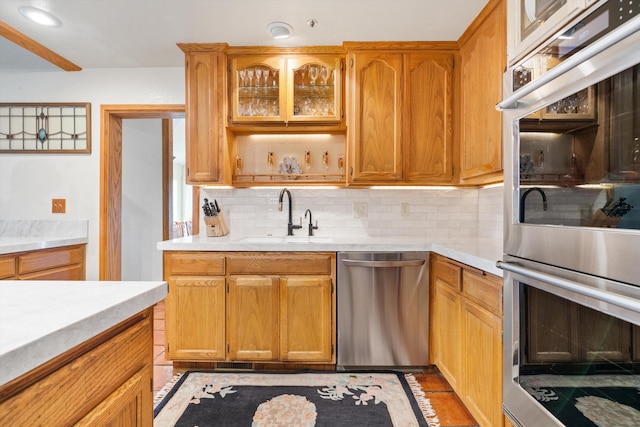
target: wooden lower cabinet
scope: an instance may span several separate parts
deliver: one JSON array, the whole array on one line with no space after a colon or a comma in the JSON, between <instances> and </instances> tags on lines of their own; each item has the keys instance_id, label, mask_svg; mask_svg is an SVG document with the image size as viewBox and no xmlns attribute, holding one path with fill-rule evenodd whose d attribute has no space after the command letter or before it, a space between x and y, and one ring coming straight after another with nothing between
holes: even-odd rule
<instances>
[{"instance_id":1,"label":"wooden lower cabinet","mask_svg":"<svg viewBox=\"0 0 640 427\"><path fill-rule=\"evenodd\" d=\"M461 297L459 293L455 292L445 285L440 284L436 282L434 296L434 317L438 319L436 327L435 323L433 327L438 329L438 332L434 332L433 339L435 341L433 347L437 356L435 363L454 389L459 389L461 376L460 373L461 369L462 345L462 331L460 325Z\"/></svg>"},{"instance_id":2,"label":"wooden lower cabinet","mask_svg":"<svg viewBox=\"0 0 640 427\"><path fill-rule=\"evenodd\" d=\"M226 290L224 277L174 276L167 279L169 286L169 294L165 301L166 331L167 343L166 352L168 359L205 360L225 360L226 354L225 327L225 296Z\"/></svg>"},{"instance_id":3,"label":"wooden lower cabinet","mask_svg":"<svg viewBox=\"0 0 640 427\"><path fill-rule=\"evenodd\" d=\"M77 245L7 254L0 257L0 280L86 280L86 265L85 244Z\"/></svg>"},{"instance_id":4,"label":"wooden lower cabinet","mask_svg":"<svg viewBox=\"0 0 640 427\"><path fill-rule=\"evenodd\" d=\"M151 427L153 423L153 395L152 386L153 364L153 309L149 308L114 327L8 383L0 387L0 425L7 426L97 426L138 426Z\"/></svg>"},{"instance_id":5,"label":"wooden lower cabinet","mask_svg":"<svg viewBox=\"0 0 640 427\"><path fill-rule=\"evenodd\" d=\"M238 276L229 278L229 287L227 304L228 310L228 357L233 360L274 361L279 360L279 281L277 277L263 276Z\"/></svg>"},{"instance_id":6,"label":"wooden lower cabinet","mask_svg":"<svg viewBox=\"0 0 640 427\"><path fill-rule=\"evenodd\" d=\"M201 252L169 251L164 253L164 275L169 284L169 293L166 299L167 357L176 361L283 362L335 364L335 253L279 252Z\"/></svg>"},{"instance_id":7,"label":"wooden lower cabinet","mask_svg":"<svg viewBox=\"0 0 640 427\"><path fill-rule=\"evenodd\" d=\"M432 319L432 360L451 385L469 411L481 426L500 427L504 425L504 417L502 413L502 282L500 278L437 255L433 255L431 261L431 279L433 296Z\"/></svg>"}]
</instances>

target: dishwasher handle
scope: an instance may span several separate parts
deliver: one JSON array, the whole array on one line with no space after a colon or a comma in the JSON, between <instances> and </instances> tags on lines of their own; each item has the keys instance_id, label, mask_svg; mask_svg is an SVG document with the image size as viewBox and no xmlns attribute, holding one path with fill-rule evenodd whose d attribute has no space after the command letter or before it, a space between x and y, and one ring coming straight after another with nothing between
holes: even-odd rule
<instances>
[{"instance_id":1,"label":"dishwasher handle","mask_svg":"<svg viewBox=\"0 0 640 427\"><path fill-rule=\"evenodd\" d=\"M349 266L367 267L378 268L401 267L406 267L421 266L425 264L425 259L407 260L389 260L391 261L384 260L374 261L360 260L356 260L344 259L342 261L344 265Z\"/></svg>"}]
</instances>

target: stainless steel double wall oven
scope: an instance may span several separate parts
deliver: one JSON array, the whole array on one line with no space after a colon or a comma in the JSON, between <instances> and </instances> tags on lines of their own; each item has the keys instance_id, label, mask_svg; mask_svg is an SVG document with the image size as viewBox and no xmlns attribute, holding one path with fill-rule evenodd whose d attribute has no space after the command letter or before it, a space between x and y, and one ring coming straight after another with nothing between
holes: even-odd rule
<instances>
[{"instance_id":1,"label":"stainless steel double wall oven","mask_svg":"<svg viewBox=\"0 0 640 427\"><path fill-rule=\"evenodd\" d=\"M640 1L601 0L508 70L505 76L505 97L498 107L503 110L505 158L505 218L504 261L498 264L505 271L504 375L503 408L514 424L528 427L558 425L577 426L640 425L640 238L640 15Z\"/></svg>"}]
</instances>

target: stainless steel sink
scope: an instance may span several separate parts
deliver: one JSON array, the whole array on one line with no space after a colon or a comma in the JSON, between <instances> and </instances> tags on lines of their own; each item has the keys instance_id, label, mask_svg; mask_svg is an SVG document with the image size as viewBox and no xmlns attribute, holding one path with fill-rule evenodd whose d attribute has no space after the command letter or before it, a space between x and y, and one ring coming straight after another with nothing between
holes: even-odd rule
<instances>
[{"instance_id":1,"label":"stainless steel sink","mask_svg":"<svg viewBox=\"0 0 640 427\"><path fill-rule=\"evenodd\" d=\"M333 242L333 238L329 237L313 236L248 236L238 240L238 242L253 243L329 243Z\"/></svg>"}]
</instances>

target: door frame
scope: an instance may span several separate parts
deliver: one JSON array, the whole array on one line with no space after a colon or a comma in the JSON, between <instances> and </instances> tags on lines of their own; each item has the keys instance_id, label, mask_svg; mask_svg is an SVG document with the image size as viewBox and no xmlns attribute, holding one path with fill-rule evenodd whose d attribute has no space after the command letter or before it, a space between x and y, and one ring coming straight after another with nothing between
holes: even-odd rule
<instances>
[{"instance_id":1,"label":"door frame","mask_svg":"<svg viewBox=\"0 0 640 427\"><path fill-rule=\"evenodd\" d=\"M100 199L99 222L99 279L108 281L121 280L121 248L122 244L121 227L122 193L122 119L162 119L185 118L185 106L181 104L140 104L118 105L101 105L100 122ZM171 132L170 126L163 120L163 218L164 228L168 228L171 203L168 196L172 183L172 154L169 150L171 146L171 140L168 136Z\"/></svg>"}]
</instances>

